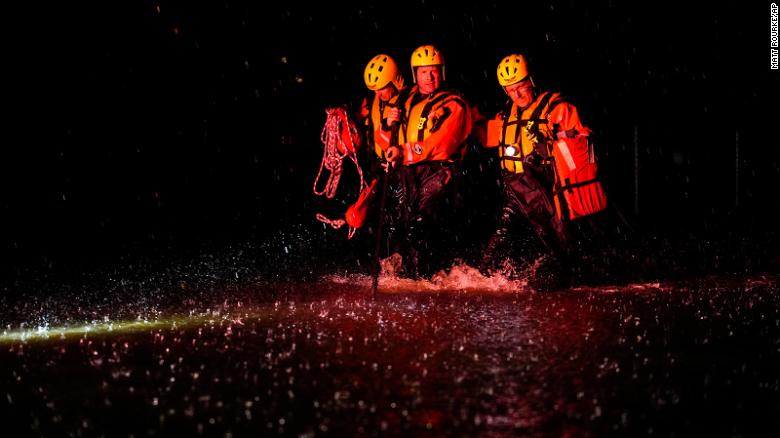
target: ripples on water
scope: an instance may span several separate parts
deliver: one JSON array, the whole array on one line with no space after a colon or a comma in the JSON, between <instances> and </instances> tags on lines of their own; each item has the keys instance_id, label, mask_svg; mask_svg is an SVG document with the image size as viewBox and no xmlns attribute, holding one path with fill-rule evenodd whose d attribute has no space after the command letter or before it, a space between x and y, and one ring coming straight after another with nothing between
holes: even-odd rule
<instances>
[{"instance_id":1,"label":"ripples on water","mask_svg":"<svg viewBox=\"0 0 780 438\"><path fill-rule=\"evenodd\" d=\"M129 434L347 436L361 435L502 436L552 436L747 434L778 426L780 379L780 322L777 277L728 278L708 277L684 281L584 287L548 294L532 292L524 281L497 276L486 278L469 266L460 264L426 282L385 275L380 280L380 294L372 300L369 275L326 276L315 282L271 282L221 266L176 271L130 283L118 278L89 287L29 296L29 301L4 299L0 352L0 403L8 430L16 428L38 435Z\"/></svg>"}]
</instances>

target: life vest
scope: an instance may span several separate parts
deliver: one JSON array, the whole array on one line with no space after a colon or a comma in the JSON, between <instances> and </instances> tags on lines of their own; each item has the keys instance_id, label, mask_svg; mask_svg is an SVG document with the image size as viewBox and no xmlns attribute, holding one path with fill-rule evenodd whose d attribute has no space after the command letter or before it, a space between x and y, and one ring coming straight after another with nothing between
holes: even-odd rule
<instances>
[{"instance_id":1,"label":"life vest","mask_svg":"<svg viewBox=\"0 0 780 438\"><path fill-rule=\"evenodd\" d=\"M607 204L607 198L602 186L597 177L597 167L592 146L587 137L574 135L570 138L571 133L557 132L559 139L553 143L553 154L555 158L556 184L554 201L558 218L565 220L571 220L598 212L606 208Z\"/></svg>"},{"instance_id":2,"label":"life vest","mask_svg":"<svg viewBox=\"0 0 780 438\"><path fill-rule=\"evenodd\" d=\"M377 97L375 97L372 104L370 117L372 138L373 140L373 136L380 135L379 128L382 126L383 112L385 104ZM374 151L378 157L383 158L384 156L384 151L378 142L374 140Z\"/></svg>"},{"instance_id":3,"label":"life vest","mask_svg":"<svg viewBox=\"0 0 780 438\"><path fill-rule=\"evenodd\" d=\"M514 173L522 173L525 160L532 153L538 154L542 163L552 165L555 174L554 199L557 217L564 220L571 220L603 210L607 204L606 194L597 178L597 168L593 147L588 141L589 129L581 125L576 108L566 103L558 93L545 92L539 95L535 101L518 116L518 108L510 102L511 106L500 118L501 124L491 123L488 127L488 147L497 138L502 170Z\"/></svg>"},{"instance_id":4,"label":"life vest","mask_svg":"<svg viewBox=\"0 0 780 438\"><path fill-rule=\"evenodd\" d=\"M374 97L370 111L370 116L367 121L369 124L370 139L373 140L374 150L376 154L379 158L383 159L387 148L393 144L393 129L399 130L401 126L389 127L386 123L387 111L391 108L403 107L404 104L409 95L409 87L403 89L395 95L387 102L382 102L380 98Z\"/></svg>"},{"instance_id":5,"label":"life vest","mask_svg":"<svg viewBox=\"0 0 780 438\"><path fill-rule=\"evenodd\" d=\"M518 117L519 108L510 101L510 107L499 116L502 123L489 123L488 144L498 139L498 150L501 167L505 171L513 173L522 173L524 169L523 164L530 154L537 153L542 160L549 160L551 153L547 146L552 138L552 128L548 122L547 117L551 108L561 102L559 93L544 92L529 107L521 111Z\"/></svg>"},{"instance_id":6,"label":"life vest","mask_svg":"<svg viewBox=\"0 0 780 438\"><path fill-rule=\"evenodd\" d=\"M416 87L404 104L405 112L405 121L402 126L400 143L404 145L404 164L412 164L424 161L443 161L454 162L461 161L466 151L466 139L471 132L472 120L471 110L463 97L454 91L442 90L427 96L420 95Z\"/></svg>"}]
</instances>

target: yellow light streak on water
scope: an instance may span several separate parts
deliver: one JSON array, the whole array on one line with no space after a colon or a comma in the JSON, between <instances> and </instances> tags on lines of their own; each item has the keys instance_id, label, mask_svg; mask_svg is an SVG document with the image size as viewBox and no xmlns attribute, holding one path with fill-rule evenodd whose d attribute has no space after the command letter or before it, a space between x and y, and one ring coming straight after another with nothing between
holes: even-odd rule
<instances>
[{"instance_id":1,"label":"yellow light streak on water","mask_svg":"<svg viewBox=\"0 0 780 438\"><path fill-rule=\"evenodd\" d=\"M6 329L0 332L0 346L20 342L41 342L90 336L111 336L141 333L156 329L182 329L211 324L244 325L244 320L276 318L278 311L283 313L294 311L294 307L290 307L288 303L275 302L253 307L241 309L237 312L221 311L209 311L204 313L175 315L155 319L141 318L112 321L108 319L79 325L50 327L48 325L35 328L10 330Z\"/></svg>"},{"instance_id":2,"label":"yellow light streak on water","mask_svg":"<svg viewBox=\"0 0 780 438\"><path fill-rule=\"evenodd\" d=\"M90 323L82 325L53 327L44 326L36 328L12 330L3 330L0 334L0 345L19 342L45 341L55 339L65 339L90 335L123 334L132 334L160 328L183 328L207 321L215 321L223 318L210 315L192 315L150 320L141 319L122 321L108 321L97 323Z\"/></svg>"}]
</instances>

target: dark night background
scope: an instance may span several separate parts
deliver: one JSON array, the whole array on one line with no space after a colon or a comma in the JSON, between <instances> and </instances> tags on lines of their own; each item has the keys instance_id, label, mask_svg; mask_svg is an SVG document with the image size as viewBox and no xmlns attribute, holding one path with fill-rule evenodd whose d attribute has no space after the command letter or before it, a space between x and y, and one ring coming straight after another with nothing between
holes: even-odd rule
<instances>
[{"instance_id":1,"label":"dark night background","mask_svg":"<svg viewBox=\"0 0 780 438\"><path fill-rule=\"evenodd\" d=\"M756 258L750 266L763 270L778 253L775 213L779 180L777 126L779 73L769 69L769 2L701 2L683 7L683 2L469 2L461 7L438 1L345 3L137 1L133 2L69 2L8 13L12 38L6 41L6 126L2 139L0 213L3 223L1 247L6 275L20 275L28 267L51 269L81 263L88 266L134 253L174 252L244 242L298 241L297 250L315 253L323 246L344 244L344 231L324 231L312 216L326 206L310 192L323 151L319 138L326 106L355 101L364 95L362 72L366 62L379 51L393 55L406 70L411 50L422 44L437 44L447 56L447 82L460 90L490 118L505 98L495 79L495 66L504 55L518 51L527 54L538 85L567 94L592 129L609 195L644 235L673 246L705 241L726 256ZM635 188L635 143L638 147L639 187ZM491 153L477 153L472 158L490 161ZM355 184L354 175L346 174L342 184Z\"/></svg>"}]
</instances>

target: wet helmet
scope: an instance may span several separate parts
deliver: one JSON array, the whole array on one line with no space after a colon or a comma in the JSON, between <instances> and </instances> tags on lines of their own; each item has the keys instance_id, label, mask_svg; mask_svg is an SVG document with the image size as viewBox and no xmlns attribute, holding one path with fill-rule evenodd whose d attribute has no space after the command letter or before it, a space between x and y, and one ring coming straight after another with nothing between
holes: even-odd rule
<instances>
[{"instance_id":1,"label":"wet helmet","mask_svg":"<svg viewBox=\"0 0 780 438\"><path fill-rule=\"evenodd\" d=\"M440 51L432 45L423 45L414 50L411 56L411 63L413 79L416 83L416 68L423 66L434 66L436 65L441 66L442 72L442 79L446 79L444 72L445 63L444 58Z\"/></svg>"},{"instance_id":2,"label":"wet helmet","mask_svg":"<svg viewBox=\"0 0 780 438\"><path fill-rule=\"evenodd\" d=\"M367 65L364 71L364 80L368 89L372 91L378 91L385 87L391 83L399 90L403 88L404 80L396 63L390 55L380 54L372 58Z\"/></svg>"},{"instance_id":3,"label":"wet helmet","mask_svg":"<svg viewBox=\"0 0 780 438\"><path fill-rule=\"evenodd\" d=\"M510 54L504 58L499 64L497 68L497 76L499 84L503 87L509 86L525 80L529 77L526 59L523 55L517 54Z\"/></svg>"}]
</instances>

